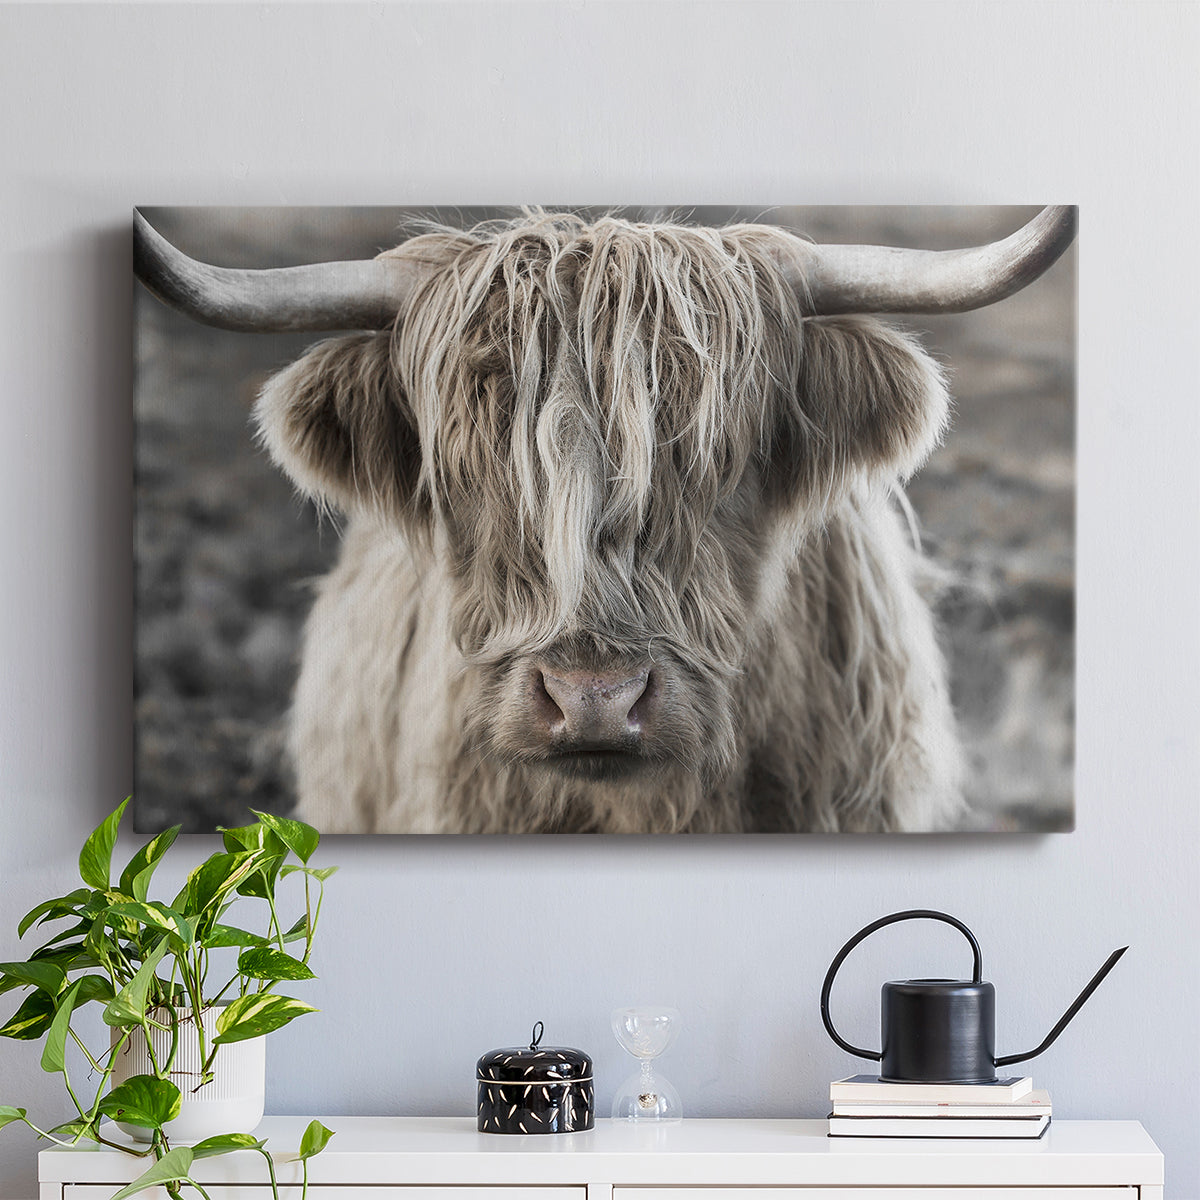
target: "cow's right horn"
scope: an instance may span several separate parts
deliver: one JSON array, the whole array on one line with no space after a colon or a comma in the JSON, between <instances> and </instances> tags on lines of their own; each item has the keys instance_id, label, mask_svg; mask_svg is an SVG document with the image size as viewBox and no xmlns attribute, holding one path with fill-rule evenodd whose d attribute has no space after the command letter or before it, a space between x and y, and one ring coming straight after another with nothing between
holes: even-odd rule
<instances>
[{"instance_id":1,"label":"cow's right horn","mask_svg":"<svg viewBox=\"0 0 1200 1200\"><path fill-rule=\"evenodd\" d=\"M809 312L820 315L852 313L904 313L925 314L963 312L989 305L1019 291L1039 277L1059 257L1075 237L1078 211L1074 206L1049 206L1015 233L999 241L965 250L927 251L868 245L811 245L790 238L789 257L798 273L796 285Z\"/></svg>"},{"instance_id":2,"label":"cow's right horn","mask_svg":"<svg viewBox=\"0 0 1200 1200\"><path fill-rule=\"evenodd\" d=\"M134 209L134 270L140 280L165 303L204 323L226 329L246 332L325 331L344 329L384 329L405 309L418 277L411 264L396 258L330 262L281 268L252 270L215 267L192 259L173 246Z\"/></svg>"}]
</instances>

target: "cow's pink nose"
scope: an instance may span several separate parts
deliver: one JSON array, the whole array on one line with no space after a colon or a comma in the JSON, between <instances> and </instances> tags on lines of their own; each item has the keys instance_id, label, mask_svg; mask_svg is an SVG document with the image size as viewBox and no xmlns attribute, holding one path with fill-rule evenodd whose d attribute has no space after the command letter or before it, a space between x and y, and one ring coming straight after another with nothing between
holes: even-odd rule
<instances>
[{"instance_id":1,"label":"cow's pink nose","mask_svg":"<svg viewBox=\"0 0 1200 1200\"><path fill-rule=\"evenodd\" d=\"M631 674L627 672L566 671L543 668L534 680L540 718L551 735L581 749L603 749L629 743L639 738L649 717L654 694L653 679L648 669Z\"/></svg>"}]
</instances>

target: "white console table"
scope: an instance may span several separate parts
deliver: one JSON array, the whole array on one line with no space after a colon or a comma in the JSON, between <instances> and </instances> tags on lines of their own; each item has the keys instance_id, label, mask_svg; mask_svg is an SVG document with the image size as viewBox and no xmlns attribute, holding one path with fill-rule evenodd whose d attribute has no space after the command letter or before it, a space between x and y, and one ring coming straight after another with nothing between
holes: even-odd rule
<instances>
[{"instance_id":1,"label":"white console table","mask_svg":"<svg viewBox=\"0 0 1200 1200\"><path fill-rule=\"evenodd\" d=\"M322 1117L336 1134L325 1151L309 1163L309 1200L362 1200L368 1188L371 1200L929 1200L932 1193L939 1200L1162 1200L1164 1171L1162 1154L1137 1122L1054 1121L1040 1141L828 1139L824 1120L690 1120L657 1128L600 1120L592 1131L567 1135L507 1136L476 1133L474 1118ZM40 1153L41 1200L104 1200L147 1168L147 1162L98 1145ZM269 1196L265 1161L251 1151L195 1163L195 1176L215 1200L264 1200ZM299 1200L299 1168L292 1160L307 1118L267 1117L257 1131L275 1155L287 1200ZM166 1200L158 1188L146 1196Z\"/></svg>"}]
</instances>

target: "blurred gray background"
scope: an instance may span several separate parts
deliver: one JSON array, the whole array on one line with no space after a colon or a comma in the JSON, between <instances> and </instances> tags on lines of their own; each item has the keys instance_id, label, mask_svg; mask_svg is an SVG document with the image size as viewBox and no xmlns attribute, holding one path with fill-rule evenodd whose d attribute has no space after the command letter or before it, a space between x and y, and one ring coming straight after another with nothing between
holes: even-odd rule
<instances>
[{"instance_id":1,"label":"blurred gray background","mask_svg":"<svg viewBox=\"0 0 1200 1200\"><path fill-rule=\"evenodd\" d=\"M135 285L136 663L135 805L138 830L153 831L178 822L191 832L243 822L251 807L287 812L293 800L283 749L284 725L312 583L330 566L338 550L338 527L295 498L290 485L254 444L247 420L255 394L269 373L295 358L320 335L250 335L208 329L167 308ZM950 435L908 488L925 547L948 581L938 608L956 708L970 763L968 830L1057 831L1073 827L1074 691L1074 526L1075 252L1074 246L1046 276L1014 297L976 313L905 321L949 370L956 406ZM203 260L230 266L265 267L328 259L369 257L400 240L414 216L464 226L514 209L343 208L145 208L151 223L184 251ZM780 224L820 241L866 242L938 249L974 245L1007 235L1038 211L1024 206L761 208L620 209L641 220L668 216L696 223L759 220Z\"/></svg>"}]
</instances>

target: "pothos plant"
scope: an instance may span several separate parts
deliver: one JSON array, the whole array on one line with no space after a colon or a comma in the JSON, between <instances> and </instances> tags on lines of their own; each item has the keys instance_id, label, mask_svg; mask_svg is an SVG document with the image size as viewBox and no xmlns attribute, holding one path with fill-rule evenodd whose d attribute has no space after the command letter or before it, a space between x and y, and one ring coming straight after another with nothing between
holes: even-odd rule
<instances>
[{"instance_id":1,"label":"pothos plant","mask_svg":"<svg viewBox=\"0 0 1200 1200\"><path fill-rule=\"evenodd\" d=\"M154 873L180 831L174 826L142 845L113 882L112 856L127 799L88 836L79 858L80 888L36 905L18 924L18 937L48 923L68 921L24 962L0 962L0 993L25 988L29 993L0 1031L0 1037L43 1042L41 1067L60 1076L76 1114L67 1122L42 1130L23 1108L0 1105L0 1127L21 1121L42 1137L64 1147L88 1140L155 1160L146 1171L111 1199L118 1200L158 1184L179 1200L186 1185L209 1198L191 1173L194 1161L239 1150L257 1151L265 1157L274 1195L279 1197L273 1161L263 1141L246 1132L229 1132L189 1145L172 1145L166 1125L179 1115L183 1095L171 1074L181 1037L198 1038L199 1077L185 1084L196 1093L212 1082L222 1046L266 1035L315 1008L277 990L279 983L315 978L309 963L327 879L337 868L308 865L320 841L317 831L301 822L256 811L256 823L223 830L224 849L192 869L182 890L168 903L149 898ZM114 1068L134 1036L144 1036L153 1071L112 1085ZM89 1005L101 1006L102 1021L114 1031L105 1049L88 1048L77 1029L79 1012ZM285 927L277 903L278 881L295 873L303 878L303 914ZM298 1153L307 1187L307 1160L325 1147L333 1133L315 1120L304 1133ZM150 1130L150 1144L138 1147L108 1137L105 1119L118 1119ZM68 1070L68 1045L74 1046L86 1061L95 1091L87 1096ZM211 1039L196 1014L222 1004ZM155 1056L151 1034L154 1029L168 1031L170 1052ZM245 927L245 910L257 908L261 933ZM225 921L236 902L238 925Z\"/></svg>"}]
</instances>

